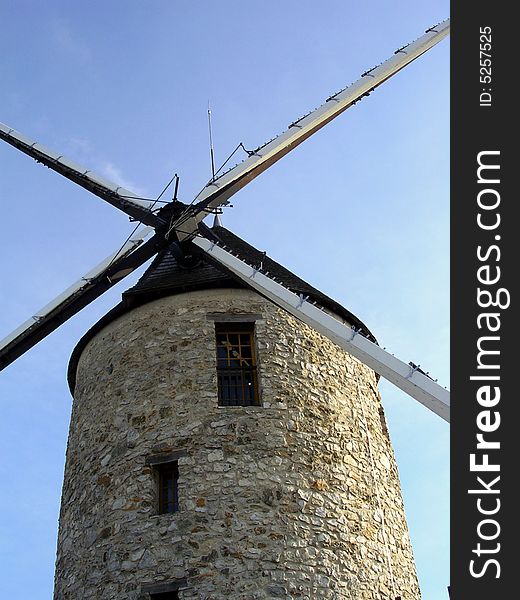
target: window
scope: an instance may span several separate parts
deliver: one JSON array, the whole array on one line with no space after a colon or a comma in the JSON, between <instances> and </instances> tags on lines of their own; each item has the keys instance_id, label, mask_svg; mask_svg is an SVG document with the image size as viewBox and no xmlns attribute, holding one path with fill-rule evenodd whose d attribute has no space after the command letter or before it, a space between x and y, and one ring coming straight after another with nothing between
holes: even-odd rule
<instances>
[{"instance_id":1,"label":"window","mask_svg":"<svg viewBox=\"0 0 520 600\"><path fill-rule=\"evenodd\" d=\"M150 594L150 600L178 600L179 596L177 591L170 591L172 592L167 592L154 594Z\"/></svg>"},{"instance_id":2,"label":"window","mask_svg":"<svg viewBox=\"0 0 520 600\"><path fill-rule=\"evenodd\" d=\"M178 462L181 457L187 456L187 449L176 449L167 453L161 452L154 454L145 457L145 465L151 467L156 490L157 506L158 514L166 514L179 511L179 494L178 485L179 473Z\"/></svg>"},{"instance_id":3,"label":"window","mask_svg":"<svg viewBox=\"0 0 520 600\"><path fill-rule=\"evenodd\" d=\"M259 404L256 362L254 342L254 323L216 323L217 376L218 380L218 402L220 406L253 406Z\"/></svg>"},{"instance_id":4,"label":"window","mask_svg":"<svg viewBox=\"0 0 520 600\"><path fill-rule=\"evenodd\" d=\"M157 474L158 486L158 514L165 514L179 511L178 490L178 480L179 474L177 461L173 461L160 464L155 466Z\"/></svg>"}]
</instances>

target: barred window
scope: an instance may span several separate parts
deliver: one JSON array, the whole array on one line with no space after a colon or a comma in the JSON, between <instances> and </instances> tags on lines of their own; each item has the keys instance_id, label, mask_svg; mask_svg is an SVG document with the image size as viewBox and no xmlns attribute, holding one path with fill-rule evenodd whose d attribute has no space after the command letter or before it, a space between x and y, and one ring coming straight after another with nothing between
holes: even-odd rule
<instances>
[{"instance_id":1,"label":"barred window","mask_svg":"<svg viewBox=\"0 0 520 600\"><path fill-rule=\"evenodd\" d=\"M254 336L254 323L216 323L217 374L218 378L218 401L220 406L253 406L259 404Z\"/></svg>"}]
</instances>

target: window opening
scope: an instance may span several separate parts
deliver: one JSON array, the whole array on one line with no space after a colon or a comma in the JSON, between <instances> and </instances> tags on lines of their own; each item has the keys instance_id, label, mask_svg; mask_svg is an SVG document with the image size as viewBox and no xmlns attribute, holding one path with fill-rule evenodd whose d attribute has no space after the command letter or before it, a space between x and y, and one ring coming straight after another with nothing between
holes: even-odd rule
<instances>
[{"instance_id":1,"label":"window opening","mask_svg":"<svg viewBox=\"0 0 520 600\"><path fill-rule=\"evenodd\" d=\"M141 585L141 592L152 600L178 600L179 596L179 591L178 590L187 588L187 580L184 578L167 582L147 583ZM142 598L142 595L138 597Z\"/></svg>"},{"instance_id":2,"label":"window opening","mask_svg":"<svg viewBox=\"0 0 520 600\"><path fill-rule=\"evenodd\" d=\"M178 484L179 473L177 460L165 463L156 465L158 481L158 514L167 514L179 511Z\"/></svg>"},{"instance_id":3,"label":"window opening","mask_svg":"<svg viewBox=\"0 0 520 600\"><path fill-rule=\"evenodd\" d=\"M259 404L256 360L254 342L254 323L216 323L217 374L218 382L218 401L220 406L253 406Z\"/></svg>"}]
</instances>

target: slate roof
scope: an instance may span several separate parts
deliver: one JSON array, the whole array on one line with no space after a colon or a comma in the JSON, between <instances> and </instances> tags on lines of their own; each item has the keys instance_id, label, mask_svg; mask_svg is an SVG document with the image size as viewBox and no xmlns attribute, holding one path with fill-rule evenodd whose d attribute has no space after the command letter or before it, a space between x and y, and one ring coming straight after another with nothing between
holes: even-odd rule
<instances>
[{"instance_id":1,"label":"slate roof","mask_svg":"<svg viewBox=\"0 0 520 600\"><path fill-rule=\"evenodd\" d=\"M193 254L183 258L176 256L171 247L159 253L137 283L123 294L122 302L110 311L84 335L72 353L68 371L69 387L74 391L77 361L88 341L99 331L116 318L138 306L161 297L196 290L216 288L243 288L248 287L224 267L204 254L195 246L191 246ZM322 307L340 317L353 326L357 327L367 337L377 343L372 333L355 315L272 259L222 226L216 226L211 229L204 226L204 236L229 249L247 263L253 266L262 266L263 270L280 283L295 293L302 294Z\"/></svg>"}]
</instances>

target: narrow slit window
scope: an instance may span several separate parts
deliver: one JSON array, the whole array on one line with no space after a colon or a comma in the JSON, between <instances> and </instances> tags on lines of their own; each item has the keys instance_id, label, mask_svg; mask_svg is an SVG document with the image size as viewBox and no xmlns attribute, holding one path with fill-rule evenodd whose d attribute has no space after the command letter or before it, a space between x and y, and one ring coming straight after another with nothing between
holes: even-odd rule
<instances>
[{"instance_id":1,"label":"narrow slit window","mask_svg":"<svg viewBox=\"0 0 520 600\"><path fill-rule=\"evenodd\" d=\"M177 591L169 591L171 592L167 592L150 594L150 600L178 600L179 596Z\"/></svg>"},{"instance_id":2,"label":"narrow slit window","mask_svg":"<svg viewBox=\"0 0 520 600\"><path fill-rule=\"evenodd\" d=\"M217 376L218 382L218 402L220 406L254 406L259 404L258 383L254 338L254 323L216 323Z\"/></svg>"},{"instance_id":3,"label":"narrow slit window","mask_svg":"<svg viewBox=\"0 0 520 600\"><path fill-rule=\"evenodd\" d=\"M157 474L158 490L158 514L164 514L173 513L179 511L178 484L179 473L177 460L161 464L155 466Z\"/></svg>"}]
</instances>

